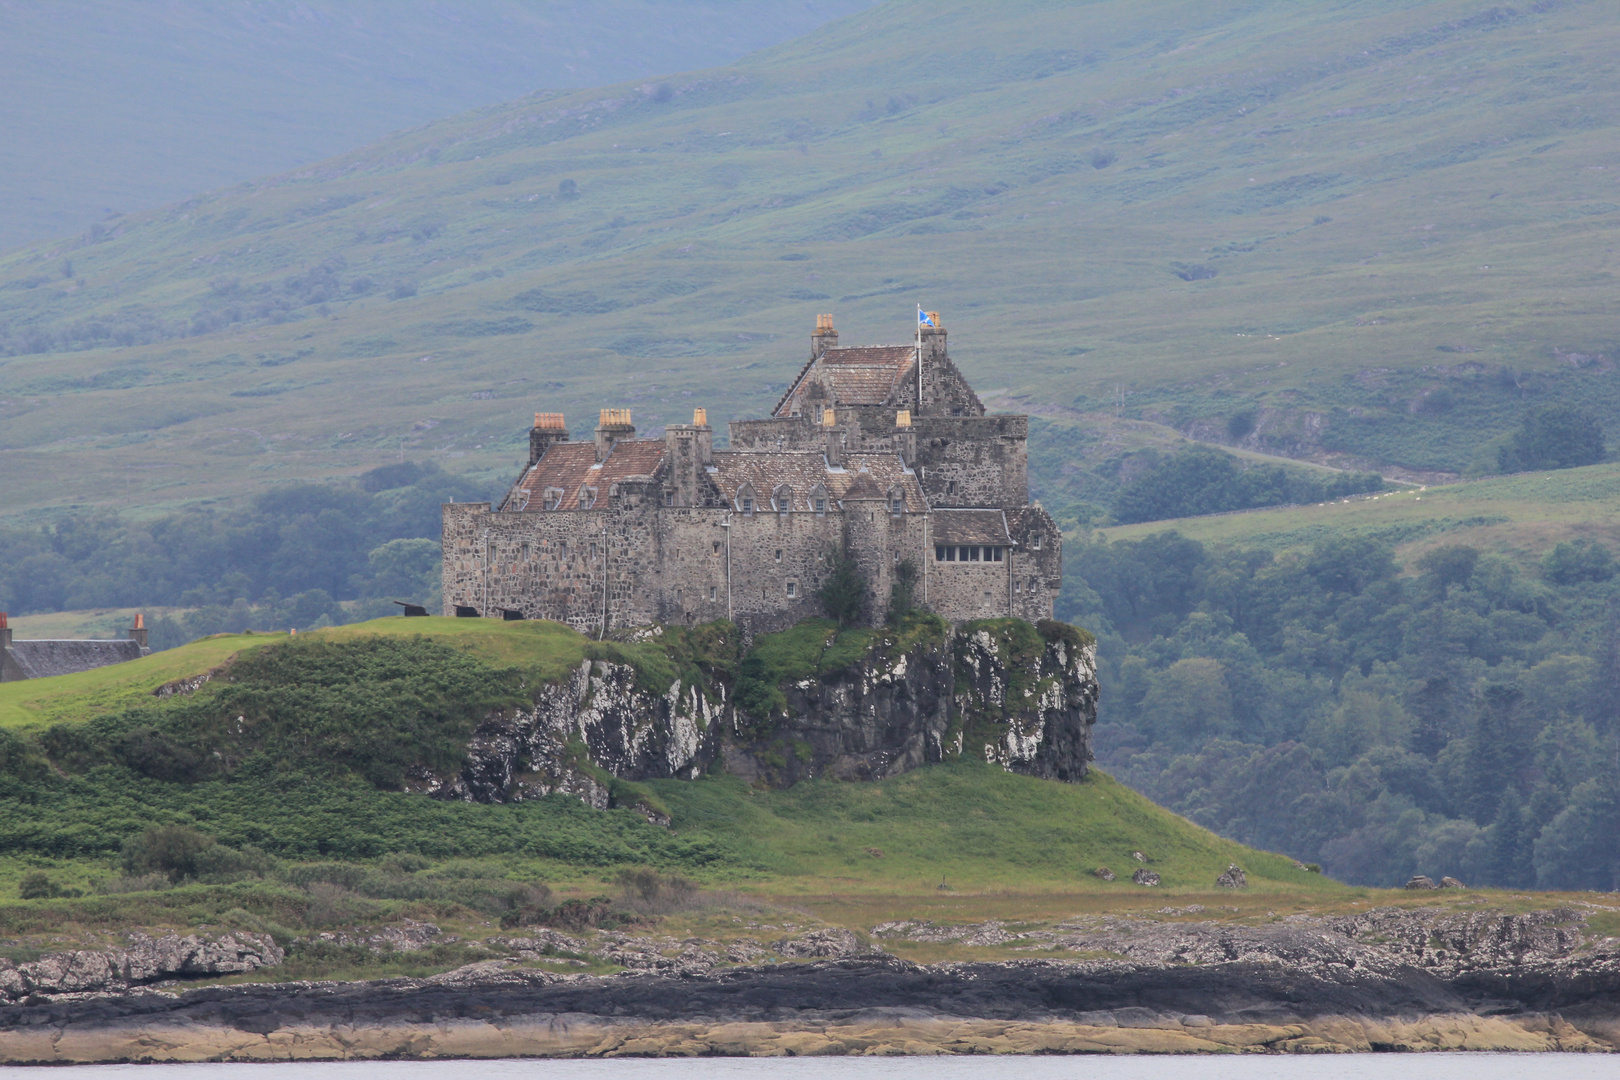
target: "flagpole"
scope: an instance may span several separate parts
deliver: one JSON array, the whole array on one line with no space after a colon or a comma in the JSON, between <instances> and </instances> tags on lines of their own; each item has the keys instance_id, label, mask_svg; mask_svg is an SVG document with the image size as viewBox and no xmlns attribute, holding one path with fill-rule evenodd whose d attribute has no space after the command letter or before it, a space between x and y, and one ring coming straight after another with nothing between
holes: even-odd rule
<instances>
[{"instance_id":1,"label":"flagpole","mask_svg":"<svg viewBox=\"0 0 1620 1080\"><path fill-rule=\"evenodd\" d=\"M922 321L922 309L919 303L918 308L915 344L916 354L917 382L917 412L920 417L923 401L923 387L921 341L920 332Z\"/></svg>"}]
</instances>

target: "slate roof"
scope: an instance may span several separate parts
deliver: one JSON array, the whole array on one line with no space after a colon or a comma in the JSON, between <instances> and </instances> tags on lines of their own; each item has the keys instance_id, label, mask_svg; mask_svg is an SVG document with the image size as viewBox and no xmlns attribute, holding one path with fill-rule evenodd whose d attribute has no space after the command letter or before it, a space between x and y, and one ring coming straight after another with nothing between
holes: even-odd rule
<instances>
[{"instance_id":1,"label":"slate roof","mask_svg":"<svg viewBox=\"0 0 1620 1080\"><path fill-rule=\"evenodd\" d=\"M915 371L915 349L913 345L836 348L826 350L818 361L807 363L792 386L783 396L772 415L779 417L790 416L812 372L822 382L830 385L836 405L880 405L889 401L900 384Z\"/></svg>"},{"instance_id":2,"label":"slate roof","mask_svg":"<svg viewBox=\"0 0 1620 1080\"><path fill-rule=\"evenodd\" d=\"M735 452L716 451L710 476L731 506L737 506L738 493L745 483L752 486L761 512L772 510L771 500L778 485L787 484L793 490L793 511L810 511L809 494L818 483L824 486L831 501L865 498L884 499L889 491L897 486L904 492L907 512L921 512L928 507L916 474L906 469L899 456L891 454L847 454L843 468L830 467L821 451Z\"/></svg>"},{"instance_id":3,"label":"slate roof","mask_svg":"<svg viewBox=\"0 0 1620 1080\"><path fill-rule=\"evenodd\" d=\"M662 463L667 448L663 440L634 440L616 444L606 460L597 464L595 442L565 442L552 445L538 463L531 467L514 486L500 510L544 510L544 493L549 487L563 491L562 501L554 509L570 510L581 509L580 492L582 488L597 488L595 507L604 507L612 483L635 477L651 477Z\"/></svg>"},{"instance_id":4,"label":"slate roof","mask_svg":"<svg viewBox=\"0 0 1620 1080\"><path fill-rule=\"evenodd\" d=\"M938 544L1010 545L1012 543L1005 515L1000 509L970 509L934 508L930 531L932 541Z\"/></svg>"},{"instance_id":5,"label":"slate roof","mask_svg":"<svg viewBox=\"0 0 1620 1080\"><path fill-rule=\"evenodd\" d=\"M33 679L73 673L138 659L143 655L139 642L132 640L89 640L35 639L31 640L15 640L5 651L27 679Z\"/></svg>"}]
</instances>

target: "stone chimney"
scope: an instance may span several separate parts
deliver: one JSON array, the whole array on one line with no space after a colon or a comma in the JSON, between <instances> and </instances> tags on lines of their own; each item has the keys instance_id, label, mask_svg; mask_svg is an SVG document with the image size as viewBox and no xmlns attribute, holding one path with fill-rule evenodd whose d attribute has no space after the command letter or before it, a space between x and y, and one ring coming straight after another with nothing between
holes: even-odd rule
<instances>
[{"instance_id":1,"label":"stone chimney","mask_svg":"<svg viewBox=\"0 0 1620 1080\"><path fill-rule=\"evenodd\" d=\"M819 314L817 318L816 329L812 337L811 359L818 357L827 349L836 348L838 343L838 335L833 325L833 314Z\"/></svg>"},{"instance_id":2,"label":"stone chimney","mask_svg":"<svg viewBox=\"0 0 1620 1080\"><path fill-rule=\"evenodd\" d=\"M531 467L542 458L553 444L570 441L570 435L565 426L563 413L546 413L536 412L535 423L530 433L530 446L529 463Z\"/></svg>"},{"instance_id":3,"label":"stone chimney","mask_svg":"<svg viewBox=\"0 0 1620 1080\"><path fill-rule=\"evenodd\" d=\"M13 638L13 632L8 623L7 613L0 611L0 649L8 648L11 646Z\"/></svg>"},{"instance_id":4,"label":"stone chimney","mask_svg":"<svg viewBox=\"0 0 1620 1080\"><path fill-rule=\"evenodd\" d=\"M822 429L824 437L825 452L828 465L832 467L841 467L846 429L836 424L836 409L829 407L822 411Z\"/></svg>"},{"instance_id":5,"label":"stone chimney","mask_svg":"<svg viewBox=\"0 0 1620 1080\"><path fill-rule=\"evenodd\" d=\"M598 463L606 460L617 443L634 439L635 433L630 409L601 409L599 423L595 431L596 459Z\"/></svg>"},{"instance_id":6,"label":"stone chimney","mask_svg":"<svg viewBox=\"0 0 1620 1080\"><path fill-rule=\"evenodd\" d=\"M149 653L148 638L148 631L145 625L143 613L135 613L133 626L127 631L129 639L135 641L139 646L143 654Z\"/></svg>"},{"instance_id":7,"label":"stone chimney","mask_svg":"<svg viewBox=\"0 0 1620 1080\"><path fill-rule=\"evenodd\" d=\"M707 421L705 409L696 408L690 425L670 425L665 428L666 451L670 464L668 486L665 493L667 503L673 498L673 505L690 507L697 504L699 493L704 488L701 475L706 466L712 464L713 456L712 446L713 432Z\"/></svg>"},{"instance_id":8,"label":"stone chimney","mask_svg":"<svg viewBox=\"0 0 1620 1080\"><path fill-rule=\"evenodd\" d=\"M934 325L930 326L920 326L919 331L925 368L929 361L945 358L947 354L946 345L946 333L938 312L926 312Z\"/></svg>"},{"instance_id":9,"label":"stone chimney","mask_svg":"<svg viewBox=\"0 0 1620 1080\"><path fill-rule=\"evenodd\" d=\"M910 409L896 411L894 442L894 447L907 467L915 468L917 445L916 429L912 425Z\"/></svg>"}]
</instances>

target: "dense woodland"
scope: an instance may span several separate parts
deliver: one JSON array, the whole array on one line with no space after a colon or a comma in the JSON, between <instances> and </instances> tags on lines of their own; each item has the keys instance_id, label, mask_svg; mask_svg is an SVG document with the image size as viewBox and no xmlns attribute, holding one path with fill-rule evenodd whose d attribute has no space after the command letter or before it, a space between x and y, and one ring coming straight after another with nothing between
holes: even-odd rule
<instances>
[{"instance_id":1,"label":"dense woodland","mask_svg":"<svg viewBox=\"0 0 1620 1080\"><path fill-rule=\"evenodd\" d=\"M1313 862L1346 881L1389 886L1417 872L1507 887L1620 888L1620 775L1620 584L1611 552L1597 543L1560 543L1538 565L1460 545L1439 545L1402 567L1385 542L1356 536L1324 540L1308 551L1278 556L1261 549L1213 548L1166 531L1136 542L1073 541L1065 548L1069 571L1057 614L1094 629L1100 640L1102 698L1097 740L1101 765L1149 796L1222 834Z\"/></svg>"}]
</instances>

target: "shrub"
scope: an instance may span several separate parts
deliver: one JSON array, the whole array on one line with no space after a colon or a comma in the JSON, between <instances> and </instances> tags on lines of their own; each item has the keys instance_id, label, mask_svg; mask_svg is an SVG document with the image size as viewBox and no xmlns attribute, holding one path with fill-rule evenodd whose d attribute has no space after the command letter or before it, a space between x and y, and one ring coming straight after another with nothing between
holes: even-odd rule
<instances>
[{"instance_id":1,"label":"shrub","mask_svg":"<svg viewBox=\"0 0 1620 1080\"><path fill-rule=\"evenodd\" d=\"M150 828L124 842L122 853L122 865L127 875L162 873L173 883L196 875L199 854L216 843L214 839L194 829L183 826L161 826Z\"/></svg>"},{"instance_id":2,"label":"shrub","mask_svg":"<svg viewBox=\"0 0 1620 1080\"><path fill-rule=\"evenodd\" d=\"M1614 556L1604 544L1588 540L1578 540L1571 542L1561 542L1543 557L1541 564L1543 575L1547 580L1560 585L1573 585L1585 582L1607 581L1615 575Z\"/></svg>"},{"instance_id":3,"label":"shrub","mask_svg":"<svg viewBox=\"0 0 1620 1080\"><path fill-rule=\"evenodd\" d=\"M1593 464L1604 459L1605 447L1601 425L1592 413L1567 404L1550 404L1533 408L1526 413L1519 428L1498 451L1498 465L1503 472L1567 468Z\"/></svg>"},{"instance_id":4,"label":"shrub","mask_svg":"<svg viewBox=\"0 0 1620 1080\"><path fill-rule=\"evenodd\" d=\"M913 607L916 586L920 575L915 561L907 557L896 566L886 614L886 622L891 625L898 625L904 617Z\"/></svg>"},{"instance_id":5,"label":"shrub","mask_svg":"<svg viewBox=\"0 0 1620 1080\"><path fill-rule=\"evenodd\" d=\"M834 555L832 571L826 582L817 590L816 594L830 618L834 618L841 627L856 624L862 621L866 610L868 594L868 584L857 563L846 553L840 552Z\"/></svg>"},{"instance_id":6,"label":"shrub","mask_svg":"<svg viewBox=\"0 0 1620 1080\"><path fill-rule=\"evenodd\" d=\"M640 914L653 915L666 914L689 907L699 893L697 885L679 874L666 875L647 868L621 870L618 879L625 905Z\"/></svg>"},{"instance_id":7,"label":"shrub","mask_svg":"<svg viewBox=\"0 0 1620 1080\"><path fill-rule=\"evenodd\" d=\"M33 871L24 875L19 883L19 898L24 900L69 897L77 897L83 895L81 890L64 888L58 885L43 871Z\"/></svg>"}]
</instances>

